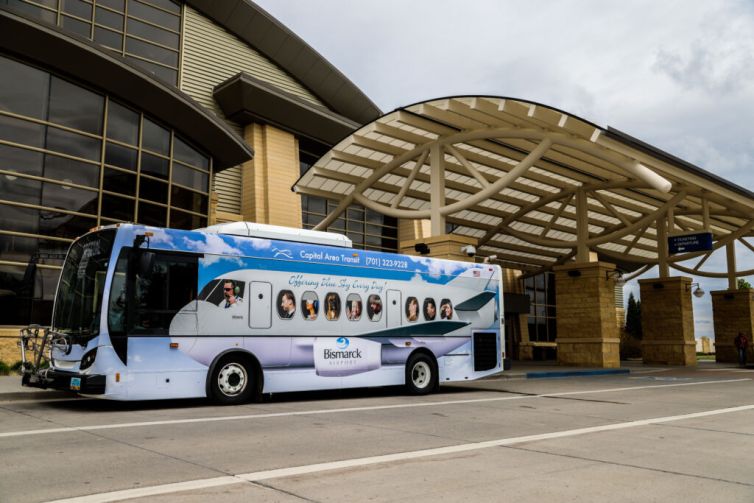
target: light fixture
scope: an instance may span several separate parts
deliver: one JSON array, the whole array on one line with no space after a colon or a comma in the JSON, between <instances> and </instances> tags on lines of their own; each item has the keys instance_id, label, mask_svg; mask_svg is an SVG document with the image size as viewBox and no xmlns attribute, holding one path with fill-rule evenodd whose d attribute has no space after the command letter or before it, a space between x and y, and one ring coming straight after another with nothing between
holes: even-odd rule
<instances>
[{"instance_id":1,"label":"light fixture","mask_svg":"<svg viewBox=\"0 0 754 503\"><path fill-rule=\"evenodd\" d=\"M429 246L425 243L416 243L414 246L415 251L420 254L423 255L429 254L430 250Z\"/></svg>"},{"instance_id":2,"label":"light fixture","mask_svg":"<svg viewBox=\"0 0 754 503\"><path fill-rule=\"evenodd\" d=\"M693 282L688 286L687 291L690 291L695 285L696 287L692 293L695 297L700 298L704 296L705 292L701 287L699 283L697 282Z\"/></svg>"},{"instance_id":3,"label":"light fixture","mask_svg":"<svg viewBox=\"0 0 754 503\"><path fill-rule=\"evenodd\" d=\"M623 276L622 271L616 270L606 271L606 279L614 279L616 286L623 287L626 282Z\"/></svg>"},{"instance_id":4,"label":"light fixture","mask_svg":"<svg viewBox=\"0 0 754 503\"><path fill-rule=\"evenodd\" d=\"M484 257L483 262L484 264L488 264L489 263L493 260L495 260L499 257L495 254L494 254L492 255L491 255Z\"/></svg>"}]
</instances>

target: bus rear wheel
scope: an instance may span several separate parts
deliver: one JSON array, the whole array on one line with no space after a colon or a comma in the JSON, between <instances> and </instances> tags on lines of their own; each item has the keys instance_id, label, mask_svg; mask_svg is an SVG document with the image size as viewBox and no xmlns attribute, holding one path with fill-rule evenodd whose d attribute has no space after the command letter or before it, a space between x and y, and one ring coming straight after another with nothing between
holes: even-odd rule
<instances>
[{"instance_id":1,"label":"bus rear wheel","mask_svg":"<svg viewBox=\"0 0 754 503\"><path fill-rule=\"evenodd\" d=\"M250 401L254 392L254 377L253 370L248 363L237 357L230 356L224 358L218 362L213 371L211 378L210 384L212 396L218 403L226 405L232 405L245 403Z\"/></svg>"},{"instance_id":2,"label":"bus rear wheel","mask_svg":"<svg viewBox=\"0 0 754 503\"><path fill-rule=\"evenodd\" d=\"M405 385L408 392L413 395L425 395L435 390L438 384L438 376L437 365L434 359L428 355L419 353L411 355L406 365Z\"/></svg>"}]
</instances>

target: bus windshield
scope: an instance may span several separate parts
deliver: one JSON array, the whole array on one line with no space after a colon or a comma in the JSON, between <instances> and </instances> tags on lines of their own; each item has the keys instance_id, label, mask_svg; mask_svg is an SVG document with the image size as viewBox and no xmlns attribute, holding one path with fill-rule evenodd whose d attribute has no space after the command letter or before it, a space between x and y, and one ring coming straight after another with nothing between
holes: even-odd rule
<instances>
[{"instance_id":1,"label":"bus windshield","mask_svg":"<svg viewBox=\"0 0 754 503\"><path fill-rule=\"evenodd\" d=\"M99 334L101 306L107 270L115 236L115 230L107 230L85 236L72 245L65 261L57 293L53 318L53 329L63 333L86 338Z\"/></svg>"}]
</instances>

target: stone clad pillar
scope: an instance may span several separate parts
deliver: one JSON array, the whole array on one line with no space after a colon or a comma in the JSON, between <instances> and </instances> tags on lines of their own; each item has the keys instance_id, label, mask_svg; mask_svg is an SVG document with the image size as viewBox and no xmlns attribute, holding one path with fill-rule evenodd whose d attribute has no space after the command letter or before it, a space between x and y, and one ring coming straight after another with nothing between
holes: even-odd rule
<instances>
[{"instance_id":1,"label":"stone clad pillar","mask_svg":"<svg viewBox=\"0 0 754 503\"><path fill-rule=\"evenodd\" d=\"M620 342L618 329L615 319L615 278L612 273L615 269L615 265L602 262L583 262L554 267L557 311L557 349L558 363L566 365L616 368L620 366L619 346Z\"/></svg>"},{"instance_id":2,"label":"stone clad pillar","mask_svg":"<svg viewBox=\"0 0 754 503\"><path fill-rule=\"evenodd\" d=\"M750 343L747 361L754 361L754 348L752 344L752 337L754 333L754 290L728 290L711 292L712 299L716 362L738 363L737 353L734 343L734 339L740 331L748 338Z\"/></svg>"},{"instance_id":3,"label":"stone clad pillar","mask_svg":"<svg viewBox=\"0 0 754 503\"><path fill-rule=\"evenodd\" d=\"M694 336L693 309L691 299L691 278L685 277L668 277L639 280L640 289L642 328L643 333L642 350L644 363L655 363L673 365L696 365L696 345Z\"/></svg>"},{"instance_id":4,"label":"stone clad pillar","mask_svg":"<svg viewBox=\"0 0 754 503\"><path fill-rule=\"evenodd\" d=\"M290 189L300 176L300 167L297 141L294 135L270 125L252 123L244 126L244 138L253 148L255 152L254 158L242 165L242 213L244 220L261 223L301 228L301 197Z\"/></svg>"}]
</instances>

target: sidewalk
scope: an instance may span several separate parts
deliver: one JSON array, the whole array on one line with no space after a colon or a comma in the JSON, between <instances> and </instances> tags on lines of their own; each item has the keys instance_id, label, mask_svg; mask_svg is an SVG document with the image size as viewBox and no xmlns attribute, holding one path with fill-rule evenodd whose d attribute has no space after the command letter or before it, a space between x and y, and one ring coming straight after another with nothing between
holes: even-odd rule
<instances>
[{"instance_id":1,"label":"sidewalk","mask_svg":"<svg viewBox=\"0 0 754 503\"><path fill-rule=\"evenodd\" d=\"M552 361L514 361L510 370L504 371L490 379L536 379L578 377L640 373L658 371L706 369L739 369L738 365L731 363L717 363L713 361L700 361L696 367L667 366L659 365L646 365L639 361L622 361L620 368L607 369L603 368L575 367L562 366ZM69 392L54 390L44 390L36 388L25 387L21 386L21 377L17 375L0 376L0 402L12 400L69 398L77 395ZM745 368L754 369L754 364L750 364Z\"/></svg>"},{"instance_id":2,"label":"sidewalk","mask_svg":"<svg viewBox=\"0 0 754 503\"><path fill-rule=\"evenodd\" d=\"M634 373L644 373L656 371L707 369L739 369L738 365L734 363L719 363L712 361L699 361L695 367L690 367L663 365L653 365L645 364L641 361L629 360L623 360L619 368L578 367L562 366L553 361L513 361L511 369L493 377L497 379L527 379L572 377L627 374ZM754 365L750 364L746 368L754 370Z\"/></svg>"}]
</instances>

